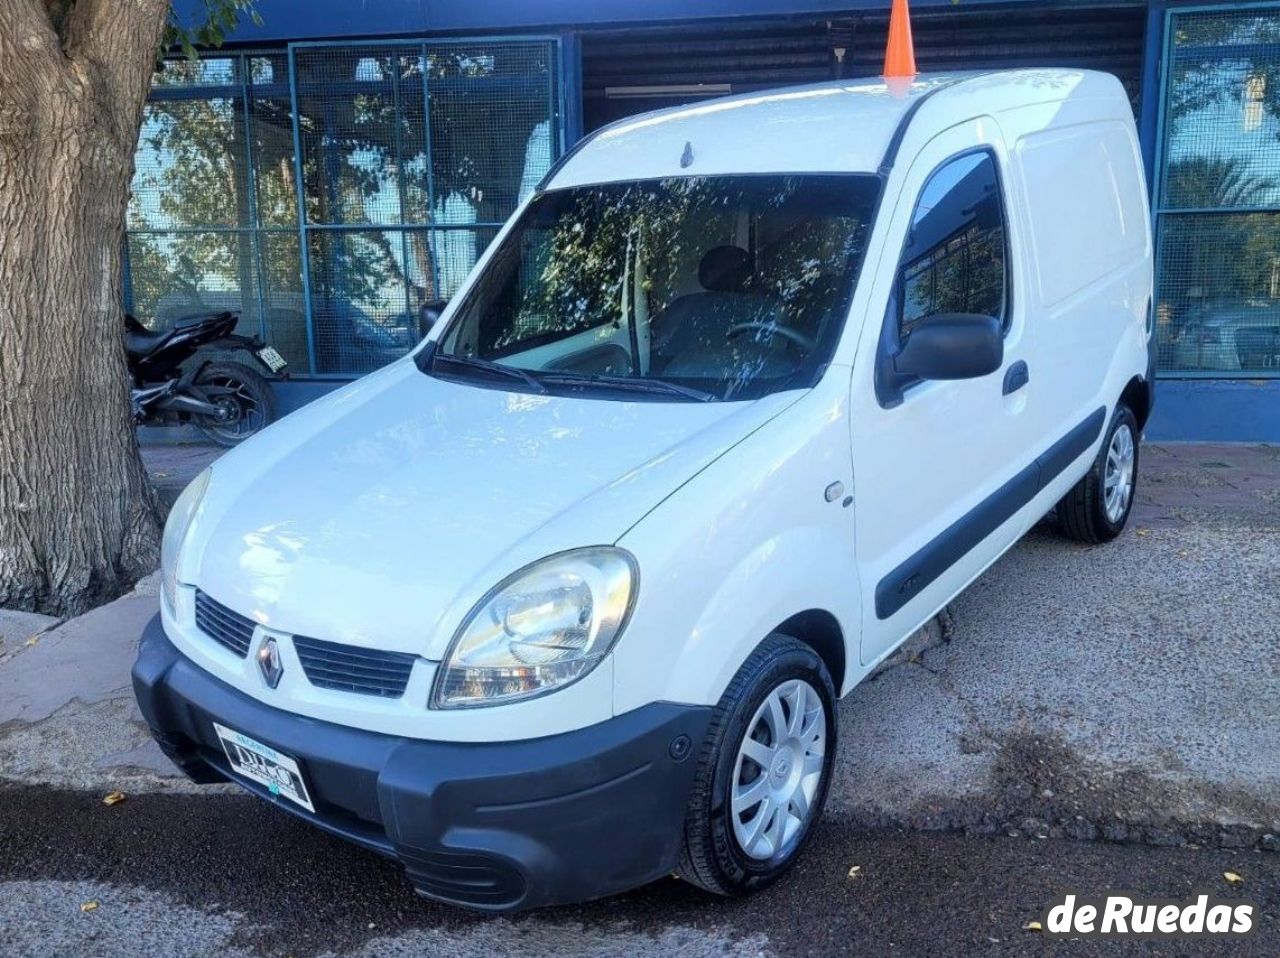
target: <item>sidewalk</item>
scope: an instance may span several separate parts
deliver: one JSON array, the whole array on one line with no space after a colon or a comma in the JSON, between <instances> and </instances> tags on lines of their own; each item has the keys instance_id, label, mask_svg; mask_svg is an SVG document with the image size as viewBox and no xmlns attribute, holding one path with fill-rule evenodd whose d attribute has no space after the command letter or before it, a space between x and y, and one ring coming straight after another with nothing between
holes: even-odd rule
<instances>
[{"instance_id":1,"label":"sidewalk","mask_svg":"<svg viewBox=\"0 0 1280 958\"><path fill-rule=\"evenodd\" d=\"M1161 844L1255 845L1280 851L1280 616L1280 448L1263 446L1145 445L1136 511L1124 536L1105 548L1073 545L1042 525L978 580L892 664L842 702L840 758L828 815L854 826L1026 833ZM134 640L157 605L152 587L45 633L0 661L0 777L99 790L188 789L150 743L133 705L128 680ZM176 491L210 459L197 448L171 447L150 461Z\"/></svg>"}]
</instances>

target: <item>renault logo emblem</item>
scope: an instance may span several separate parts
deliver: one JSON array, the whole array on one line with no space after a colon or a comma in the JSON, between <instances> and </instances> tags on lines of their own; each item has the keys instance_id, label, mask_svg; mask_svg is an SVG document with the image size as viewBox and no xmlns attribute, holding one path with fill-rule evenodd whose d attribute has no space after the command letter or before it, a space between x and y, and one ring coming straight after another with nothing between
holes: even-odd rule
<instances>
[{"instance_id":1,"label":"renault logo emblem","mask_svg":"<svg viewBox=\"0 0 1280 958\"><path fill-rule=\"evenodd\" d=\"M269 687L273 688L277 687L282 676L283 670L277 640L272 637L265 637L260 643L256 656L257 662L262 675Z\"/></svg>"}]
</instances>

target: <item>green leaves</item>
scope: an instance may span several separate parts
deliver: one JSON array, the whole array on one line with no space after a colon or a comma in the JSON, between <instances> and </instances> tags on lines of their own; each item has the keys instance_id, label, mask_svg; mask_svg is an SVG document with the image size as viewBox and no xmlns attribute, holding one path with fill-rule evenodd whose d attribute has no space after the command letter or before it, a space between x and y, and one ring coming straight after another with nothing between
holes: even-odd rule
<instances>
[{"instance_id":1,"label":"green leaves","mask_svg":"<svg viewBox=\"0 0 1280 958\"><path fill-rule=\"evenodd\" d=\"M255 6L257 0L203 0L204 12L203 23L181 23L172 8L159 54L163 56L164 52L177 46L189 60L198 59L199 48L219 48L236 26L241 16L247 16L255 26L261 26L263 21Z\"/></svg>"}]
</instances>

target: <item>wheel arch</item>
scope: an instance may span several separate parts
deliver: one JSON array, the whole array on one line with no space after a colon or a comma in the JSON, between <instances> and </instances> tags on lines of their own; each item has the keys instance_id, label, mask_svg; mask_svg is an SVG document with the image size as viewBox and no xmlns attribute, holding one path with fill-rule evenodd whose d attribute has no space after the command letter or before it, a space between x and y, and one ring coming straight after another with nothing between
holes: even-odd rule
<instances>
[{"instance_id":1,"label":"wheel arch","mask_svg":"<svg viewBox=\"0 0 1280 958\"><path fill-rule=\"evenodd\" d=\"M1132 410L1140 432L1144 429L1151 412L1151 388L1149 383L1141 376L1134 375L1128 382L1121 393L1120 402L1127 406Z\"/></svg>"},{"instance_id":2,"label":"wheel arch","mask_svg":"<svg viewBox=\"0 0 1280 958\"><path fill-rule=\"evenodd\" d=\"M698 577L665 573L654 562L650 580L668 584L647 606L642 599L626 632L615 648L615 709L622 711L655 700L702 704L716 704L744 662L770 634L782 633L810 645L826 665L838 694L843 692L856 662L860 600L851 542L825 529L809 526L761 540L720 566L714 562L696 563L704 572ZM682 571L691 563L678 542L673 547ZM632 548L642 570L646 568L647 548ZM656 542L672 540L669 528L654 531ZM649 636L649 641L637 641L632 633ZM716 585L703 592L708 578ZM653 669L654 660L668 664Z\"/></svg>"},{"instance_id":3,"label":"wheel arch","mask_svg":"<svg viewBox=\"0 0 1280 958\"><path fill-rule=\"evenodd\" d=\"M834 614L823 608L812 608L792 615L778 625L773 631L793 637L811 647L823 661L830 675L837 695L843 694L847 662L847 656L844 632Z\"/></svg>"}]
</instances>

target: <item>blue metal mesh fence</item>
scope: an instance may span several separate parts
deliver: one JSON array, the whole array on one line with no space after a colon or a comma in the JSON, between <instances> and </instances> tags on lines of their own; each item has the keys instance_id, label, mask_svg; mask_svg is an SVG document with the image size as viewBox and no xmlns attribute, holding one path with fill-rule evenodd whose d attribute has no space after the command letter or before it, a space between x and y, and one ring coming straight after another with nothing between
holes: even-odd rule
<instances>
[{"instance_id":1,"label":"blue metal mesh fence","mask_svg":"<svg viewBox=\"0 0 1280 958\"><path fill-rule=\"evenodd\" d=\"M554 118L554 49L549 43L433 44L426 46L432 149L433 220L443 224L503 222L548 169L553 156L551 131Z\"/></svg>"},{"instance_id":2,"label":"blue metal mesh fence","mask_svg":"<svg viewBox=\"0 0 1280 958\"><path fill-rule=\"evenodd\" d=\"M425 304L454 293L498 227L515 208L527 181L537 182L555 157L558 131L555 45L549 41L486 43L471 41L389 46L298 45L294 53L316 366L320 374L361 372L382 365L416 343L419 317Z\"/></svg>"},{"instance_id":3,"label":"blue metal mesh fence","mask_svg":"<svg viewBox=\"0 0 1280 958\"><path fill-rule=\"evenodd\" d=\"M129 305L142 321L161 328L182 314L205 309L240 309L242 332L260 332L290 360L295 374L348 375L369 371L401 355L416 342L423 305L454 293L499 227L550 166L560 146L557 46L551 39L514 41L446 41L340 45L298 44L290 51L254 51L167 62L156 75L139 146L129 222Z\"/></svg>"},{"instance_id":4,"label":"blue metal mesh fence","mask_svg":"<svg viewBox=\"0 0 1280 958\"><path fill-rule=\"evenodd\" d=\"M1158 198L1157 326L1159 367L1166 373L1263 376L1280 375L1280 6L1173 14L1166 82L1162 170Z\"/></svg>"},{"instance_id":5,"label":"blue metal mesh fence","mask_svg":"<svg viewBox=\"0 0 1280 958\"><path fill-rule=\"evenodd\" d=\"M452 298L474 265L498 233L497 227L451 227L437 230L434 235L436 251L437 272L440 296L445 299Z\"/></svg>"},{"instance_id":6,"label":"blue metal mesh fence","mask_svg":"<svg viewBox=\"0 0 1280 958\"><path fill-rule=\"evenodd\" d=\"M163 329L185 314L229 308L241 312L240 332L265 334L295 363L305 361L305 315L300 288L295 189L288 167L292 156L287 67L284 55L235 54L166 62L153 79L153 94L146 108L135 164L128 234L129 306L142 322Z\"/></svg>"}]
</instances>

